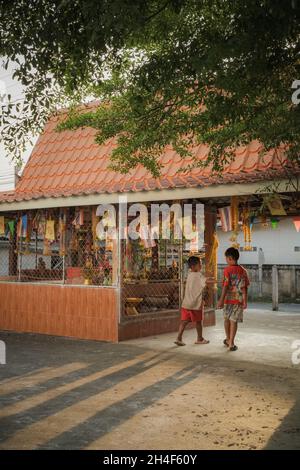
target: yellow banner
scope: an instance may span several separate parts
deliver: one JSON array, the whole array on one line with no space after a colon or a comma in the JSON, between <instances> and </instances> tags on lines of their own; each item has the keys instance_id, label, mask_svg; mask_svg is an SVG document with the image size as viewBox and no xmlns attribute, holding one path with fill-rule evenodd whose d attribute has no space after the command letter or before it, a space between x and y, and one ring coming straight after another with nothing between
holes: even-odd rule
<instances>
[{"instance_id":1,"label":"yellow banner","mask_svg":"<svg viewBox=\"0 0 300 470\"><path fill-rule=\"evenodd\" d=\"M270 211L271 215L278 215L278 216L282 215L286 215L286 212L284 208L281 200L279 196L275 196L269 200L267 204Z\"/></svg>"},{"instance_id":2,"label":"yellow banner","mask_svg":"<svg viewBox=\"0 0 300 470\"><path fill-rule=\"evenodd\" d=\"M55 240L54 220L47 220L46 225L46 232L45 237L46 239L51 241Z\"/></svg>"},{"instance_id":3,"label":"yellow banner","mask_svg":"<svg viewBox=\"0 0 300 470\"><path fill-rule=\"evenodd\" d=\"M5 225L4 216L0 216L0 235L4 235L5 233Z\"/></svg>"}]
</instances>

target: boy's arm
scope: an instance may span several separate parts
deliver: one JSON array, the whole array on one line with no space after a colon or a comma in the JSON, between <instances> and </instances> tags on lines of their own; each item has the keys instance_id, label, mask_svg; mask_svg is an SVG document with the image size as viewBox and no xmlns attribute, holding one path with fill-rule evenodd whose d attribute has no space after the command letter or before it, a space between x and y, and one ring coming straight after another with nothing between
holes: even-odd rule
<instances>
[{"instance_id":1,"label":"boy's arm","mask_svg":"<svg viewBox=\"0 0 300 470\"><path fill-rule=\"evenodd\" d=\"M229 284L229 276L227 268L224 269L223 278L223 286L221 296L217 304L217 308L220 309L224 307L224 303L226 295L228 290Z\"/></svg>"},{"instance_id":2,"label":"boy's arm","mask_svg":"<svg viewBox=\"0 0 300 470\"><path fill-rule=\"evenodd\" d=\"M224 301L227 293L228 287L226 284L224 287L223 285L222 293L220 298L217 304L217 309L220 309L224 307Z\"/></svg>"},{"instance_id":3,"label":"boy's arm","mask_svg":"<svg viewBox=\"0 0 300 470\"><path fill-rule=\"evenodd\" d=\"M246 286L243 290L243 309L247 309L247 301L248 293L248 289Z\"/></svg>"},{"instance_id":4,"label":"boy's arm","mask_svg":"<svg viewBox=\"0 0 300 470\"><path fill-rule=\"evenodd\" d=\"M243 293L243 309L247 309L247 304L248 292L249 280L247 272L245 271L244 283L244 287L242 291Z\"/></svg>"}]
</instances>

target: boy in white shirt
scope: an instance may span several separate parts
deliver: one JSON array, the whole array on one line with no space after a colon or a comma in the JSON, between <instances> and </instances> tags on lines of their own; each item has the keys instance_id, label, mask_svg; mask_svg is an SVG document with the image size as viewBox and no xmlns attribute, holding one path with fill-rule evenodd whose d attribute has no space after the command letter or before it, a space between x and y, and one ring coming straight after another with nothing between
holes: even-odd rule
<instances>
[{"instance_id":1,"label":"boy in white shirt","mask_svg":"<svg viewBox=\"0 0 300 470\"><path fill-rule=\"evenodd\" d=\"M181 311L181 321L177 338L175 344L179 346L184 346L185 344L182 340L183 333L188 323L192 321L196 323L197 334L198 336L195 344L207 344L210 342L202 337L202 323L204 310L203 297L203 292L206 286L206 278L201 272L202 265L200 259L195 256L191 256L188 260L189 271L186 283L184 299L183 299Z\"/></svg>"}]
</instances>

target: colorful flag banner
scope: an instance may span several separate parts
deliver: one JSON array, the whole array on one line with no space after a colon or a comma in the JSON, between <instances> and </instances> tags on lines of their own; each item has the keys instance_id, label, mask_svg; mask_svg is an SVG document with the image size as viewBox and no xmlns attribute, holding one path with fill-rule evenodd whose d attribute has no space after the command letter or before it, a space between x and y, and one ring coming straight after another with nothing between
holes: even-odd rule
<instances>
[{"instance_id":1,"label":"colorful flag banner","mask_svg":"<svg viewBox=\"0 0 300 470\"><path fill-rule=\"evenodd\" d=\"M233 227L232 226L232 215L231 206L227 206L219 209L219 213L221 221L222 230L225 232L232 231Z\"/></svg>"},{"instance_id":2,"label":"colorful flag banner","mask_svg":"<svg viewBox=\"0 0 300 470\"><path fill-rule=\"evenodd\" d=\"M0 235L5 235L5 221L4 216L0 216Z\"/></svg>"}]
</instances>

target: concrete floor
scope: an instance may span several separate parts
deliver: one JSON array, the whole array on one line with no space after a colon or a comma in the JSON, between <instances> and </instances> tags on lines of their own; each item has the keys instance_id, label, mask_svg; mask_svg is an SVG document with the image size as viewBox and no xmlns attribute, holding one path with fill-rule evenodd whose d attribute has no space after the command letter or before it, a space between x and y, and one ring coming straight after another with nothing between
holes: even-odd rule
<instances>
[{"instance_id":1,"label":"concrete floor","mask_svg":"<svg viewBox=\"0 0 300 470\"><path fill-rule=\"evenodd\" d=\"M294 368L291 359L293 350L291 347L293 342L300 339L300 305L293 304L289 306L282 306L278 312L273 312L268 305L261 308L264 304L252 304L250 308L244 313L244 323L240 324L236 338L236 343L239 349L235 354L230 353L225 350L226 361L234 363L242 361L248 361L268 365L273 365L277 367L283 367ZM174 333L160 335L156 337L144 338L128 341L127 344L141 347L146 346L154 350L165 351L176 350L177 354L188 354L200 356L203 358L209 358L224 359L224 349L223 345L224 335L222 312L218 310L217 315L217 326L204 329L204 337L211 343L204 347L194 344L196 331L191 330L186 332L183 339L187 346L179 348L172 344L174 340Z\"/></svg>"},{"instance_id":2,"label":"concrete floor","mask_svg":"<svg viewBox=\"0 0 300 470\"><path fill-rule=\"evenodd\" d=\"M0 449L266 449L300 449L300 365L292 365L292 343L300 338L300 310L297 306L285 307L278 312L273 312L266 306L257 305L246 312L244 324L240 326L237 339L238 351L230 354L223 346L222 316L219 311L217 326L206 329L205 335L211 342L206 346L194 345L195 330L186 331L186 347L178 348L173 344L174 334L170 334L113 344L37 335L2 332L0 337L7 345L7 364L0 367Z\"/></svg>"}]
</instances>

